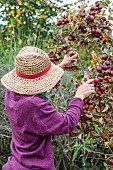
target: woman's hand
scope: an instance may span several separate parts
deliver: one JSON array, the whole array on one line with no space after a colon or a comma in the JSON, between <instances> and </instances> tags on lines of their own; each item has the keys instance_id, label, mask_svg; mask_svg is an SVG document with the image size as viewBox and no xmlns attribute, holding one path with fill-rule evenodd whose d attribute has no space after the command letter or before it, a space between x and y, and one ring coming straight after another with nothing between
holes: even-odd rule
<instances>
[{"instance_id":1,"label":"woman's hand","mask_svg":"<svg viewBox=\"0 0 113 170\"><path fill-rule=\"evenodd\" d=\"M95 93L95 89L94 84L91 83L95 80L93 79L89 79L88 81L84 82L81 83L83 84L79 86L75 95L75 97L81 98L83 100L89 96L93 93Z\"/></svg>"},{"instance_id":2,"label":"woman's hand","mask_svg":"<svg viewBox=\"0 0 113 170\"><path fill-rule=\"evenodd\" d=\"M77 52L72 51L70 52L64 56L64 58L60 64L59 65L61 68L65 70L66 67L72 67L72 65L73 63L78 61L79 56Z\"/></svg>"}]
</instances>

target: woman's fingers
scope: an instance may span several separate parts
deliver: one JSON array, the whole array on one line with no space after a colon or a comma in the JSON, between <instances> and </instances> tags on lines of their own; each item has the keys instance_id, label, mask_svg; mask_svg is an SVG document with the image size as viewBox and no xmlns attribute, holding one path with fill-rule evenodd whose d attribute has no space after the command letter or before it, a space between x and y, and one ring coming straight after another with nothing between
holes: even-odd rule
<instances>
[{"instance_id":1,"label":"woman's fingers","mask_svg":"<svg viewBox=\"0 0 113 170\"><path fill-rule=\"evenodd\" d=\"M93 88L95 89L94 84L86 84L86 87Z\"/></svg>"},{"instance_id":2,"label":"woman's fingers","mask_svg":"<svg viewBox=\"0 0 113 170\"><path fill-rule=\"evenodd\" d=\"M72 63L75 62L79 61L78 60L78 56L79 57L78 53L75 52L74 55L71 56L70 59Z\"/></svg>"},{"instance_id":3,"label":"woman's fingers","mask_svg":"<svg viewBox=\"0 0 113 170\"><path fill-rule=\"evenodd\" d=\"M87 96L88 94L88 96L93 93L95 93L95 89L94 84L83 83L85 84L82 86L85 86L85 90L84 93L85 91L85 96ZM90 81L89 80L89 82L90 82Z\"/></svg>"},{"instance_id":4,"label":"woman's fingers","mask_svg":"<svg viewBox=\"0 0 113 170\"><path fill-rule=\"evenodd\" d=\"M77 52L72 51L67 54L69 56L67 57L72 57L72 59L77 58L79 57L77 56L79 56Z\"/></svg>"},{"instance_id":5,"label":"woman's fingers","mask_svg":"<svg viewBox=\"0 0 113 170\"><path fill-rule=\"evenodd\" d=\"M73 51L69 51L66 56L70 61L72 63L77 62L79 58L79 54L77 52Z\"/></svg>"},{"instance_id":6,"label":"woman's fingers","mask_svg":"<svg viewBox=\"0 0 113 170\"><path fill-rule=\"evenodd\" d=\"M89 94L95 93L95 88L93 84L91 85L92 84L87 84L92 81L94 80L90 80L90 82L88 79L88 83L84 83L80 86L78 88L75 96L77 97L81 97L83 99L89 96L91 95Z\"/></svg>"},{"instance_id":7,"label":"woman's fingers","mask_svg":"<svg viewBox=\"0 0 113 170\"><path fill-rule=\"evenodd\" d=\"M94 87L94 84L92 82L91 84L87 84L88 86L93 87Z\"/></svg>"},{"instance_id":8,"label":"woman's fingers","mask_svg":"<svg viewBox=\"0 0 113 170\"><path fill-rule=\"evenodd\" d=\"M78 53L76 53L70 58L75 59L77 59L79 57Z\"/></svg>"},{"instance_id":9,"label":"woman's fingers","mask_svg":"<svg viewBox=\"0 0 113 170\"><path fill-rule=\"evenodd\" d=\"M96 93L95 92L95 90L90 90L90 94Z\"/></svg>"},{"instance_id":10,"label":"woman's fingers","mask_svg":"<svg viewBox=\"0 0 113 170\"><path fill-rule=\"evenodd\" d=\"M93 84L91 84L89 85L88 83L88 87L92 89L96 89L95 88Z\"/></svg>"},{"instance_id":11,"label":"woman's fingers","mask_svg":"<svg viewBox=\"0 0 113 170\"><path fill-rule=\"evenodd\" d=\"M90 79L85 82L83 83L89 84L93 82L94 80L95 79Z\"/></svg>"}]
</instances>

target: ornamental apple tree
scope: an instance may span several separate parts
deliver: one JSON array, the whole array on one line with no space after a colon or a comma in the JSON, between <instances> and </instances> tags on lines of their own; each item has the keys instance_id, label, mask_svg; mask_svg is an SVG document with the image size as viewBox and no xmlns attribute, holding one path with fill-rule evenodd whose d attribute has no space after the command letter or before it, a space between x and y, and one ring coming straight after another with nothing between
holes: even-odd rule
<instances>
[{"instance_id":1,"label":"ornamental apple tree","mask_svg":"<svg viewBox=\"0 0 113 170\"><path fill-rule=\"evenodd\" d=\"M104 166L112 166L113 159L113 40L112 31L113 27L112 22L113 18L111 15L112 10L110 9L108 1L98 1L91 6L79 4L79 6L71 8L65 15L58 19L57 26L54 32L53 38L54 40L54 47L50 47L51 49L49 54L51 61L56 63L60 61L64 56L64 55L70 51L77 51L79 54L80 60L71 67L66 70L71 71L73 78L72 77L72 83L76 83L77 86L80 85L82 79L84 75L84 71L87 70L89 78L94 78L95 94L89 97L84 100L84 105L80 121L76 129L70 136L75 137L78 142L78 148L71 138L68 146L70 147L73 152L73 161L78 155L82 155L86 160L90 162L90 165L94 165L96 161L93 157L93 154L96 154L97 158L104 161ZM108 9L109 14L105 13ZM66 85L61 85L65 88L66 88ZM88 159L90 157L93 159Z\"/></svg>"}]
</instances>

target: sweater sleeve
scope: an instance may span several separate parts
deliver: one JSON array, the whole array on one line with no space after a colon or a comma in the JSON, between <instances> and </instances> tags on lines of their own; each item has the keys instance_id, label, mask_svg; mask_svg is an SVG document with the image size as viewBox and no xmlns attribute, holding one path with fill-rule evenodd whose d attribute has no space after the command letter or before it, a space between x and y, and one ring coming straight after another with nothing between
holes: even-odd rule
<instances>
[{"instance_id":1,"label":"sweater sleeve","mask_svg":"<svg viewBox=\"0 0 113 170\"><path fill-rule=\"evenodd\" d=\"M43 136L54 135L60 135L72 132L75 129L80 118L80 117L84 103L84 102L82 99L74 97L71 101L66 112L65 113L61 113L56 110L48 101L41 99L37 101L36 102L36 98L33 102L37 108L35 115L34 113L33 122L36 130L36 134L39 135Z\"/></svg>"}]
</instances>

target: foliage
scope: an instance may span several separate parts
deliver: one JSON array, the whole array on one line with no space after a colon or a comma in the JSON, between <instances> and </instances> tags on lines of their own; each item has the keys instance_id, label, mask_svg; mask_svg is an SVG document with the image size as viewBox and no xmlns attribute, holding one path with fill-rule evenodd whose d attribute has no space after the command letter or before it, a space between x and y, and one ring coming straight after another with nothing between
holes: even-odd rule
<instances>
[{"instance_id":1,"label":"foliage","mask_svg":"<svg viewBox=\"0 0 113 170\"><path fill-rule=\"evenodd\" d=\"M9 0L1 0L0 3L1 8L0 17L3 22L5 22L5 26L1 24L1 34L2 40L6 39L8 41L12 38L18 39L18 41L20 44L23 38L22 37L23 34L25 36L24 39L30 35L28 34L36 34L38 37L39 33L39 30L41 30L41 34L44 36L45 36L50 26L51 25L52 25L51 21L59 12L60 11L65 9L58 6L58 2L63 2L57 0L53 2L53 1L46 0L42 1L38 0L32 0L28 1L24 0L17 0L13 1Z\"/></svg>"},{"instance_id":2,"label":"foliage","mask_svg":"<svg viewBox=\"0 0 113 170\"><path fill-rule=\"evenodd\" d=\"M6 1L1 0L1 4L7 8L7 19L3 18L4 21L7 20L7 26L1 26L1 33L2 41L0 41L0 64L1 76L13 68L13 61L14 57L23 46L28 45L34 45L48 52L50 47L49 56L53 62L59 62L69 50L75 50L79 52L81 61L77 64L73 64L73 67L68 69L73 72L66 72L58 87L49 93L48 96L52 104L61 112L65 112L70 100L74 95L77 87L80 83L83 76L83 71L87 69L90 77L101 77L98 85L109 86L103 93L98 92L104 102L101 109L98 106L100 98L96 99L91 96L91 98L95 105L91 105L86 112L87 102L81 117L81 119L77 127L73 133L58 137L53 137L53 147L55 155L55 164L58 170L62 169L65 170L70 170L74 169L79 170L94 170L107 169L112 170L113 153L113 138L112 133L113 129L112 98L113 91L112 90L112 78L111 74L113 62L113 48L113 42L111 34L112 25L110 21L112 19L112 15L107 19L105 11L108 8L109 0L105 1L105 0L100 3L100 10L96 11L94 10L91 15L90 8L87 4L78 8L71 6L72 9L67 11L67 14L63 18L59 18L57 26L50 26L46 21L49 15L45 19L35 18L33 12L36 8L30 10L29 16L34 17L28 21L32 24L25 24L27 23L25 19L28 14L27 12L25 13L23 9L29 10L29 6L34 7L30 4L35 1ZM0 95L1 102L0 104L1 110L0 121L1 119L0 144L0 155L2 155L0 165L7 161L7 157L10 153L9 149L10 137L10 131L6 125L10 126L5 113L3 101L4 95L4 89L1 88ZM97 72L97 65L101 66L105 64L107 60L102 60L103 54L107 54L110 64L107 70L111 70L108 74L108 79L102 80L102 77L105 78L106 71L102 67L102 72ZM20 8L21 14L14 12L13 4L17 5L17 11ZM38 1L42 6L46 12L44 4L50 1ZM97 34L92 33L94 32L90 24L94 25ZM92 19L85 20L89 15ZM12 22L13 26L7 28ZM51 30L47 32L49 25ZM44 13L42 11L40 15L41 17ZM22 20L22 25L18 20ZM56 32L51 32L53 28ZM6 4L12 4L8 6L8 8ZM4 7L2 12L5 12ZM50 38L53 34L53 39ZM61 9L58 8L57 12ZM111 9L108 10L112 13ZM28 6L24 5L28 3ZM107 92L108 96L105 96ZM93 110L92 106L95 106ZM94 16L94 12L95 11L96 13ZM40 26L38 25L40 21Z\"/></svg>"},{"instance_id":3,"label":"foliage","mask_svg":"<svg viewBox=\"0 0 113 170\"><path fill-rule=\"evenodd\" d=\"M51 49L49 54L52 60L56 63L61 60L63 56L71 50L76 51L80 54L80 62L73 65L73 67L69 69L76 72L71 73L72 79L71 77L71 82L76 84L77 86L80 85L81 80L84 75L84 71L87 70L90 78L94 78L94 85L97 93L84 100L85 103L81 117L77 127L73 133L69 135L72 136L71 143L69 146L69 151L71 150L73 156L73 160L82 158L82 165L87 162L91 167L93 166L101 168L110 167L112 160L110 161L108 160L112 159L113 151L113 114L113 88L112 84L113 80L113 48L112 25L111 21L113 20L111 16L112 11L109 7L109 1L100 1L89 7L88 5L81 5L80 4L78 8L74 8L68 11L66 15L59 19L58 18L57 27L53 36L54 41L54 46L51 45L50 48ZM67 83L62 85L65 89L73 92L73 87L66 87ZM96 162L98 162L94 156L92 156L96 153L96 158L100 160L100 165ZM106 12L107 8L110 13L107 18ZM61 103L63 99L57 97ZM67 103L70 96L67 94Z\"/></svg>"}]
</instances>

